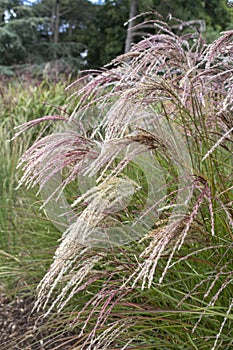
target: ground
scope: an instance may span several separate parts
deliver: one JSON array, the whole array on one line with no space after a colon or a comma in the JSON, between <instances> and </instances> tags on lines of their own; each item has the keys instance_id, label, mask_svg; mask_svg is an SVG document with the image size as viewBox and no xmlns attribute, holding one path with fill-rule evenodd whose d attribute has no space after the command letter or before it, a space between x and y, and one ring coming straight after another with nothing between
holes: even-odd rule
<instances>
[{"instance_id":1,"label":"ground","mask_svg":"<svg viewBox=\"0 0 233 350\"><path fill-rule=\"evenodd\" d=\"M46 327L45 322L43 319L38 320L38 314L32 314L31 310L32 310L34 303L34 298L30 297L15 297L13 300L3 295L0 298L0 342L1 350L71 350L71 346L74 341L75 335L70 332L57 335L54 334L56 330L50 327ZM45 326L43 328L43 322Z\"/></svg>"}]
</instances>

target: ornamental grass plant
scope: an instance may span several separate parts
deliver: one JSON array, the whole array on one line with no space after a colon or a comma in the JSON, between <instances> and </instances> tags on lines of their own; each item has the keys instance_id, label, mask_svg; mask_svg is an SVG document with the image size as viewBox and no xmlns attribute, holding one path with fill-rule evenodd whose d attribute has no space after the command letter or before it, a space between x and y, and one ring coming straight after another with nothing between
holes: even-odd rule
<instances>
[{"instance_id":1,"label":"ornamental grass plant","mask_svg":"<svg viewBox=\"0 0 233 350\"><path fill-rule=\"evenodd\" d=\"M130 52L117 58L104 70L90 71L69 86L69 110L61 108L60 112L31 120L17 127L16 140L42 125L53 122L56 126L51 131L39 136L22 156L19 164L24 172L18 186L26 185L29 190L37 189L43 200L41 207L62 234L51 265L38 285L34 313L42 310L46 321L56 324L59 318L74 334L71 349L226 349L232 349L232 282L233 278L232 259L233 218L232 153L233 130L232 113L233 31L226 32L210 45L206 45L200 34L194 31L180 35L175 34L168 25L160 20L154 20L148 23L154 27L156 34L149 35L133 46Z\"/></svg>"}]
</instances>

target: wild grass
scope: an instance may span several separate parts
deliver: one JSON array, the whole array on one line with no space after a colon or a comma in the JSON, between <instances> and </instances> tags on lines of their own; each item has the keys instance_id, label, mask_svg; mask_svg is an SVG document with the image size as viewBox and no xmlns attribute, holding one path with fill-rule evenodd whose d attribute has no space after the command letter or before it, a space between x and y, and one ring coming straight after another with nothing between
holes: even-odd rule
<instances>
[{"instance_id":1,"label":"wild grass","mask_svg":"<svg viewBox=\"0 0 233 350\"><path fill-rule=\"evenodd\" d=\"M28 192L16 190L20 176L20 172L16 170L19 159L22 154L36 139L44 127L40 127L29 135L24 135L19 139L15 139L10 142L14 135L16 126L42 115L50 113L52 106L65 104L65 95L60 92L64 90L64 84L58 84L55 86L51 86L46 82L40 84L17 82L13 82L1 86L0 111L1 124L0 133L1 152L0 173L0 186L1 193L0 216L0 235L1 249L0 253L1 269L1 286L2 292L9 295L17 293L20 288L30 291L30 284L38 283L38 280L45 270L51 260L52 250L56 243L57 235L57 231L50 223L39 209L40 205L39 201L35 196L35 191Z\"/></svg>"},{"instance_id":2,"label":"wild grass","mask_svg":"<svg viewBox=\"0 0 233 350\"><path fill-rule=\"evenodd\" d=\"M64 232L49 269L38 285L38 295L34 310L42 310L50 325L63 324L65 329L71 328L74 332L72 349L232 349L232 283L233 279L232 260L233 217L232 208L232 75L233 69L231 57L233 31L228 31L207 47L200 35L193 33L179 37L172 32L166 23L153 21L158 34L147 37L133 47L128 54L116 58L108 68L98 72L93 72L73 83L69 88L72 92L70 99L73 111L70 115L61 113L25 123L18 129L18 140L26 135L25 131L43 122L54 120L59 126L54 131L38 138L22 156L20 163L25 171L20 184L26 184L29 189L38 188L45 200L44 208L54 222L64 217L68 226ZM65 203L62 213L60 203ZM47 205L52 202L53 211ZM67 192L72 196L67 199Z\"/></svg>"}]
</instances>

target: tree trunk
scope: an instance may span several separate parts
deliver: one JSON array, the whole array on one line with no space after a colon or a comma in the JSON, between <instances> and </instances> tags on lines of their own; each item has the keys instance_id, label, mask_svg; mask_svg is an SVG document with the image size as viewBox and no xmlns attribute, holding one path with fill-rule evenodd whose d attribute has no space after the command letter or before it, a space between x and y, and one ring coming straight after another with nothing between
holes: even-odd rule
<instances>
[{"instance_id":1,"label":"tree trunk","mask_svg":"<svg viewBox=\"0 0 233 350\"><path fill-rule=\"evenodd\" d=\"M54 34L55 22L54 18L55 20L55 2L53 8L52 6L52 11L50 21L50 29L53 35L50 36L50 42L53 42L54 40Z\"/></svg>"},{"instance_id":2,"label":"tree trunk","mask_svg":"<svg viewBox=\"0 0 233 350\"><path fill-rule=\"evenodd\" d=\"M137 14L138 0L130 0L130 9L129 20L130 20L128 24L127 33L125 44L125 53L129 52L132 44L133 42L133 29L132 29L135 24L135 21L131 19L134 18Z\"/></svg>"},{"instance_id":3,"label":"tree trunk","mask_svg":"<svg viewBox=\"0 0 233 350\"><path fill-rule=\"evenodd\" d=\"M70 39L72 36L72 21L69 22L69 26L68 33Z\"/></svg>"},{"instance_id":4,"label":"tree trunk","mask_svg":"<svg viewBox=\"0 0 233 350\"><path fill-rule=\"evenodd\" d=\"M59 40L59 28L60 12L60 0L56 0L55 3L55 16L54 33L54 43L57 44Z\"/></svg>"},{"instance_id":5,"label":"tree trunk","mask_svg":"<svg viewBox=\"0 0 233 350\"><path fill-rule=\"evenodd\" d=\"M55 0L54 7L54 24L53 37L53 41L55 45L54 46L54 58L56 61L57 57L57 49L58 51L57 45L59 41L59 32L60 14L60 0Z\"/></svg>"}]
</instances>

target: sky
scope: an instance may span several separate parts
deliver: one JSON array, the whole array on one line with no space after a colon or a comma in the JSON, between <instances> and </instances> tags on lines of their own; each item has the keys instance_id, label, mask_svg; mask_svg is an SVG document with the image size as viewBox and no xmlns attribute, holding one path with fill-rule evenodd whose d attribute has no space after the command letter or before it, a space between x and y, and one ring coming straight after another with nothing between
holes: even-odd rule
<instances>
[{"instance_id":1,"label":"sky","mask_svg":"<svg viewBox=\"0 0 233 350\"><path fill-rule=\"evenodd\" d=\"M39 0L24 0L25 5L26 4L30 4L31 3L32 4L36 2L37 1ZM228 1L228 3L233 5L233 0L226 0L227 3ZM99 1L99 0L89 0L94 3L100 2Z\"/></svg>"},{"instance_id":2,"label":"sky","mask_svg":"<svg viewBox=\"0 0 233 350\"><path fill-rule=\"evenodd\" d=\"M24 3L27 4L33 3L37 0L24 0Z\"/></svg>"},{"instance_id":3,"label":"sky","mask_svg":"<svg viewBox=\"0 0 233 350\"><path fill-rule=\"evenodd\" d=\"M30 4L31 3L32 4L36 2L37 1L39 0L24 0L25 5L26 4ZM89 0L94 3L100 2L99 1L99 0Z\"/></svg>"}]
</instances>

